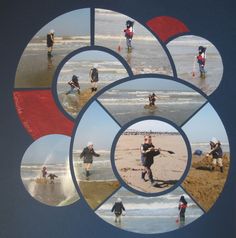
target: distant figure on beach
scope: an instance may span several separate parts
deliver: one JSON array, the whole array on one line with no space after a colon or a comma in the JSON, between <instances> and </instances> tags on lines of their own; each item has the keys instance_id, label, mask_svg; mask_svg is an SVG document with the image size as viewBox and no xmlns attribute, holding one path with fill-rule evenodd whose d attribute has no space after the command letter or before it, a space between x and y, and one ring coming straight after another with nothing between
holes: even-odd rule
<instances>
[{"instance_id":1,"label":"distant figure on beach","mask_svg":"<svg viewBox=\"0 0 236 238\"><path fill-rule=\"evenodd\" d=\"M184 226L185 222L185 214L187 206L187 201L186 201L184 196L182 195L180 198L179 203L178 210L179 208L179 213L180 227L183 226Z\"/></svg>"},{"instance_id":2,"label":"distant figure on beach","mask_svg":"<svg viewBox=\"0 0 236 238\"><path fill-rule=\"evenodd\" d=\"M150 107L155 106L155 102L157 98L156 94L154 93L153 93L149 95L149 105Z\"/></svg>"},{"instance_id":3,"label":"distant figure on beach","mask_svg":"<svg viewBox=\"0 0 236 238\"><path fill-rule=\"evenodd\" d=\"M134 26L134 21L127 20L126 23L126 29L124 29L124 31L126 39L126 44L129 52L132 48L132 44L131 44L134 33L134 31L133 24Z\"/></svg>"},{"instance_id":4,"label":"distant figure on beach","mask_svg":"<svg viewBox=\"0 0 236 238\"><path fill-rule=\"evenodd\" d=\"M78 76L74 75L73 74L72 79L67 83L69 84L71 88L66 94L67 95L73 92L75 88L76 90L77 88L77 93L80 94L80 87L78 79Z\"/></svg>"},{"instance_id":5,"label":"distant figure on beach","mask_svg":"<svg viewBox=\"0 0 236 238\"><path fill-rule=\"evenodd\" d=\"M42 178L46 179L47 173L47 168L44 166L41 171L42 175Z\"/></svg>"},{"instance_id":6,"label":"distant figure on beach","mask_svg":"<svg viewBox=\"0 0 236 238\"><path fill-rule=\"evenodd\" d=\"M97 90L97 86L99 79L98 68L97 70L98 65L96 63L93 67L93 68L90 69L89 76L91 84L91 92L96 92Z\"/></svg>"},{"instance_id":7,"label":"distant figure on beach","mask_svg":"<svg viewBox=\"0 0 236 238\"><path fill-rule=\"evenodd\" d=\"M58 178L58 176L54 174L50 173L48 176L50 180L50 184L54 184L54 179L57 178Z\"/></svg>"},{"instance_id":8,"label":"distant figure on beach","mask_svg":"<svg viewBox=\"0 0 236 238\"><path fill-rule=\"evenodd\" d=\"M48 53L48 57L52 57L52 53L54 42L54 30L50 30L50 31L47 35L47 41Z\"/></svg>"},{"instance_id":9,"label":"distant figure on beach","mask_svg":"<svg viewBox=\"0 0 236 238\"><path fill-rule=\"evenodd\" d=\"M210 142L210 146L211 150L207 153L207 157L210 156L212 156L213 159L212 164L212 171L214 171L217 164L219 165L221 173L223 173L223 161L222 163L223 152L221 146L221 144L219 140L213 137Z\"/></svg>"},{"instance_id":10,"label":"distant figure on beach","mask_svg":"<svg viewBox=\"0 0 236 238\"><path fill-rule=\"evenodd\" d=\"M150 182L154 185L154 181L152 172L151 167L154 162L154 156L156 156L160 154L160 149L155 149L155 147L152 143L152 139L151 135L147 135L145 136L144 137L144 144L142 144L140 148L142 165L144 166L144 171L142 171L141 176L141 177L145 182L145 176L147 173Z\"/></svg>"},{"instance_id":11,"label":"distant figure on beach","mask_svg":"<svg viewBox=\"0 0 236 238\"><path fill-rule=\"evenodd\" d=\"M88 142L87 147L85 147L80 155L80 158L83 158L84 166L86 177L89 177L90 173L90 171L93 161L93 156L97 157L101 156L95 152L93 148L93 144L92 142Z\"/></svg>"},{"instance_id":12,"label":"distant figure on beach","mask_svg":"<svg viewBox=\"0 0 236 238\"><path fill-rule=\"evenodd\" d=\"M117 224L117 222L121 223L121 216L123 211L125 211L125 209L122 202L121 198L117 198L117 200L113 206L111 210L111 212L114 212L115 216L115 221Z\"/></svg>"},{"instance_id":13,"label":"distant figure on beach","mask_svg":"<svg viewBox=\"0 0 236 238\"><path fill-rule=\"evenodd\" d=\"M200 76L201 78L205 78L205 70L206 54L206 47L200 46L199 45L198 51L197 62L199 65Z\"/></svg>"}]
</instances>

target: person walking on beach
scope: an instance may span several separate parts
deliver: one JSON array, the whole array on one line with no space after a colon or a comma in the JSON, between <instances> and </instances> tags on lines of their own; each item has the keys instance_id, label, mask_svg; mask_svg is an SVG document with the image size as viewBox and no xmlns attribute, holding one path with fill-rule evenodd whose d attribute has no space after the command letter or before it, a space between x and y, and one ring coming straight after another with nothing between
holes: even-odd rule
<instances>
[{"instance_id":1,"label":"person walking on beach","mask_svg":"<svg viewBox=\"0 0 236 238\"><path fill-rule=\"evenodd\" d=\"M128 20L127 22L126 20L126 29L124 29L124 31L126 39L126 44L129 52L130 50L131 52L132 46L132 44L131 44L134 33L134 27L133 29L134 21L132 21Z\"/></svg>"},{"instance_id":2,"label":"person walking on beach","mask_svg":"<svg viewBox=\"0 0 236 238\"><path fill-rule=\"evenodd\" d=\"M41 171L42 175L42 178L46 180L47 172L47 168L44 166Z\"/></svg>"},{"instance_id":3,"label":"person walking on beach","mask_svg":"<svg viewBox=\"0 0 236 238\"><path fill-rule=\"evenodd\" d=\"M117 224L117 222L121 223L121 216L123 211L125 211L125 209L122 202L121 198L118 198L114 205L113 206L111 210L111 212L114 212L115 216L115 221Z\"/></svg>"},{"instance_id":4,"label":"person walking on beach","mask_svg":"<svg viewBox=\"0 0 236 238\"><path fill-rule=\"evenodd\" d=\"M54 30L50 30L50 31L47 35L47 41L48 53L48 57L52 57L52 51L54 43Z\"/></svg>"},{"instance_id":5,"label":"person walking on beach","mask_svg":"<svg viewBox=\"0 0 236 238\"><path fill-rule=\"evenodd\" d=\"M80 158L83 158L84 166L86 177L89 177L90 173L90 171L93 161L93 156L97 157L101 156L95 152L93 148L93 144L92 142L88 142L87 147L85 147L80 155Z\"/></svg>"},{"instance_id":6,"label":"person walking on beach","mask_svg":"<svg viewBox=\"0 0 236 238\"><path fill-rule=\"evenodd\" d=\"M154 162L154 156L156 156L160 154L160 149L155 149L155 147L152 143L152 139L151 135L147 135L145 136L144 137L144 144L142 144L140 148L142 165L144 166L144 171L142 171L141 176L141 177L145 182L145 176L147 173L150 182L154 185L154 181L152 172L151 167Z\"/></svg>"},{"instance_id":7,"label":"person walking on beach","mask_svg":"<svg viewBox=\"0 0 236 238\"><path fill-rule=\"evenodd\" d=\"M213 137L210 142L210 146L211 150L207 153L206 157L212 156L213 159L212 164L212 171L214 171L217 164L219 165L221 173L223 173L223 161L222 163L223 152L221 146L221 144L219 140Z\"/></svg>"},{"instance_id":8,"label":"person walking on beach","mask_svg":"<svg viewBox=\"0 0 236 238\"><path fill-rule=\"evenodd\" d=\"M200 46L199 45L198 52L197 61L199 65L200 76L201 78L205 78L205 70L206 54L206 47Z\"/></svg>"},{"instance_id":9,"label":"person walking on beach","mask_svg":"<svg viewBox=\"0 0 236 238\"><path fill-rule=\"evenodd\" d=\"M48 176L50 179L50 184L54 184L54 179L57 178L58 178L58 176L54 174L50 173Z\"/></svg>"},{"instance_id":10,"label":"person walking on beach","mask_svg":"<svg viewBox=\"0 0 236 238\"><path fill-rule=\"evenodd\" d=\"M78 76L74 75L73 74L72 79L67 83L69 84L71 88L66 94L67 95L73 92L75 88L76 90L77 88L77 93L80 94L80 86L78 80Z\"/></svg>"},{"instance_id":11,"label":"person walking on beach","mask_svg":"<svg viewBox=\"0 0 236 238\"><path fill-rule=\"evenodd\" d=\"M97 85L99 80L99 76L97 67L98 67L96 63L93 67L93 68L90 69L89 76L91 84L91 92L96 92L97 90Z\"/></svg>"},{"instance_id":12,"label":"person walking on beach","mask_svg":"<svg viewBox=\"0 0 236 238\"><path fill-rule=\"evenodd\" d=\"M178 210L179 208L179 216L180 226L183 226L185 223L185 214L187 206L187 202L183 194L180 198L179 203Z\"/></svg>"}]
</instances>

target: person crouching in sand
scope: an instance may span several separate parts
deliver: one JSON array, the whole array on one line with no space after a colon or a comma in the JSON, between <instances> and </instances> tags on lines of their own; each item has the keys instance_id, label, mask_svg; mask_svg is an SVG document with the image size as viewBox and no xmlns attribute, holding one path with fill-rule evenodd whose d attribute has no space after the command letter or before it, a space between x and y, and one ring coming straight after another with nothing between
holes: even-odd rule
<instances>
[{"instance_id":1,"label":"person crouching in sand","mask_svg":"<svg viewBox=\"0 0 236 238\"><path fill-rule=\"evenodd\" d=\"M145 175L147 174L150 182L152 183L150 184L154 184L154 181L152 172L151 167L154 162L154 156L156 156L160 154L160 149L155 149L155 147L152 143L152 138L150 135L144 137L144 144L142 144L140 148L142 164L144 167L144 171L142 171L141 178L146 181L145 179Z\"/></svg>"},{"instance_id":2,"label":"person crouching in sand","mask_svg":"<svg viewBox=\"0 0 236 238\"><path fill-rule=\"evenodd\" d=\"M121 198L118 198L114 205L113 206L111 210L111 212L114 212L115 216L115 221L117 224L117 222L121 223L121 216L123 211L125 211L125 209L122 202Z\"/></svg>"},{"instance_id":3,"label":"person crouching in sand","mask_svg":"<svg viewBox=\"0 0 236 238\"><path fill-rule=\"evenodd\" d=\"M80 155L80 158L83 158L84 165L86 177L88 177L90 175L90 171L93 161L93 156L97 157L101 156L95 152L93 148L93 144L92 142L88 142L87 147L85 147Z\"/></svg>"},{"instance_id":4,"label":"person crouching in sand","mask_svg":"<svg viewBox=\"0 0 236 238\"><path fill-rule=\"evenodd\" d=\"M208 152L206 156L209 157L211 155L213 159L212 164L212 171L214 171L217 164L219 165L221 173L223 173L223 161L222 163L223 152L221 146L221 144L219 140L213 137L210 142L210 146L211 150L212 151Z\"/></svg>"}]
</instances>

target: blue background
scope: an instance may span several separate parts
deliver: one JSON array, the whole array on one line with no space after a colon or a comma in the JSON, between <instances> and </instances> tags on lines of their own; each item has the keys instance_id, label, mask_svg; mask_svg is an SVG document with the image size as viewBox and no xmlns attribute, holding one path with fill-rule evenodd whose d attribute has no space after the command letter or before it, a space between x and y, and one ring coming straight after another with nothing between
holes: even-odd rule
<instances>
[{"instance_id":1,"label":"blue background","mask_svg":"<svg viewBox=\"0 0 236 238\"><path fill-rule=\"evenodd\" d=\"M198 1L194 0L176 1L167 0L163 1L151 0L147 1L139 0L91 1L87 0L67 1L63 0L37 1L21 0L23 1L1 1L0 16L1 41L0 48L1 55L0 74L0 146L1 150L0 165L0 237L58 237L85 237L89 238L96 237L147 237L147 235L136 234L117 229L101 220L88 206L83 199L71 206L56 208L43 205L31 198L25 190L20 178L20 162L26 148L32 143L32 139L26 132L18 118L14 105L12 96L16 67L25 47L34 34L42 27L57 16L75 9L87 7L98 7L121 12L143 23L156 16L165 15L175 17L185 23L194 34L205 38L212 42L218 49L222 56L224 67L223 81L217 91L210 96L209 100L222 119L228 134L231 150L231 166L227 183L220 197L209 212L192 224L182 229L169 233L154 235L148 235L148 237L176 237L187 238L222 237L230 238L236 236L235 220L236 207L235 203L236 163L234 159L235 155L236 133L235 125L236 119L235 107L236 69L235 65L236 19L236 4L235 0L229 1L216 0Z\"/></svg>"}]
</instances>

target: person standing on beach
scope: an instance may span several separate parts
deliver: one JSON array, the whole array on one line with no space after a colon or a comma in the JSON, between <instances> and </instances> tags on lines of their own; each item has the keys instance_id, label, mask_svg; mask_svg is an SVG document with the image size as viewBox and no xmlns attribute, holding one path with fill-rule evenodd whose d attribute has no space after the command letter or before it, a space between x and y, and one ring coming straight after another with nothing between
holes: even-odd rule
<instances>
[{"instance_id":1,"label":"person standing on beach","mask_svg":"<svg viewBox=\"0 0 236 238\"><path fill-rule=\"evenodd\" d=\"M197 61L199 65L200 76L201 78L205 78L205 70L206 54L206 48L202 46L199 46L198 51Z\"/></svg>"},{"instance_id":2,"label":"person standing on beach","mask_svg":"<svg viewBox=\"0 0 236 238\"><path fill-rule=\"evenodd\" d=\"M219 140L213 137L210 142L210 146L211 150L212 151L208 152L206 156L209 157L211 155L213 159L212 164L212 171L214 171L217 164L219 165L221 173L223 173L223 161L222 163L223 152L221 146L221 144Z\"/></svg>"},{"instance_id":3,"label":"person standing on beach","mask_svg":"<svg viewBox=\"0 0 236 238\"><path fill-rule=\"evenodd\" d=\"M71 80L67 83L69 84L71 88L66 94L67 95L71 93L72 93L75 88L77 89L77 93L80 94L80 86L78 80L78 76L74 75L72 76L72 80Z\"/></svg>"},{"instance_id":4,"label":"person standing on beach","mask_svg":"<svg viewBox=\"0 0 236 238\"><path fill-rule=\"evenodd\" d=\"M91 92L96 92L97 90L97 86L99 79L98 71L97 66L97 65L96 63L93 67L93 68L90 69L89 76L91 84Z\"/></svg>"},{"instance_id":5,"label":"person standing on beach","mask_svg":"<svg viewBox=\"0 0 236 238\"><path fill-rule=\"evenodd\" d=\"M47 168L44 166L41 171L42 175L42 178L46 180L47 172Z\"/></svg>"},{"instance_id":6,"label":"person standing on beach","mask_svg":"<svg viewBox=\"0 0 236 238\"><path fill-rule=\"evenodd\" d=\"M156 156L160 154L160 149L155 149L155 147L152 143L152 139L151 135L148 135L144 136L144 144L142 144L140 148L142 165L144 166L144 171L142 171L141 176L142 179L146 181L145 179L145 175L147 174L150 182L152 183L150 184L154 184L154 181L152 172L151 167L154 162L154 156Z\"/></svg>"},{"instance_id":7,"label":"person standing on beach","mask_svg":"<svg viewBox=\"0 0 236 238\"><path fill-rule=\"evenodd\" d=\"M111 212L114 212L115 216L115 221L117 224L117 222L121 223L121 216L123 211L125 211L125 209L122 202L121 198L118 198L114 205L113 206L111 210Z\"/></svg>"},{"instance_id":8,"label":"person standing on beach","mask_svg":"<svg viewBox=\"0 0 236 238\"><path fill-rule=\"evenodd\" d=\"M126 29L124 29L124 31L126 39L126 44L129 52L132 48L132 44L131 44L134 33L134 27L133 29L134 21L132 21L128 20L127 22L126 20Z\"/></svg>"},{"instance_id":9,"label":"person standing on beach","mask_svg":"<svg viewBox=\"0 0 236 238\"><path fill-rule=\"evenodd\" d=\"M101 156L95 152L93 148L93 144L92 142L88 142L87 147L85 147L80 155L80 158L83 158L84 166L86 177L89 177L90 173L90 171L93 161L93 156L97 157Z\"/></svg>"},{"instance_id":10,"label":"person standing on beach","mask_svg":"<svg viewBox=\"0 0 236 238\"><path fill-rule=\"evenodd\" d=\"M54 43L54 30L50 30L50 31L47 35L47 41L48 53L48 57L52 57L52 51Z\"/></svg>"},{"instance_id":11,"label":"person standing on beach","mask_svg":"<svg viewBox=\"0 0 236 238\"><path fill-rule=\"evenodd\" d=\"M149 95L149 105L150 107L155 106L155 102L157 98L156 94L154 93L153 93Z\"/></svg>"},{"instance_id":12,"label":"person standing on beach","mask_svg":"<svg viewBox=\"0 0 236 238\"><path fill-rule=\"evenodd\" d=\"M183 226L185 223L185 214L187 206L187 201L186 201L184 196L183 195L180 197L178 209L179 209L179 214L180 226Z\"/></svg>"}]
</instances>

